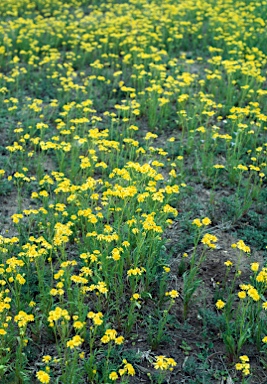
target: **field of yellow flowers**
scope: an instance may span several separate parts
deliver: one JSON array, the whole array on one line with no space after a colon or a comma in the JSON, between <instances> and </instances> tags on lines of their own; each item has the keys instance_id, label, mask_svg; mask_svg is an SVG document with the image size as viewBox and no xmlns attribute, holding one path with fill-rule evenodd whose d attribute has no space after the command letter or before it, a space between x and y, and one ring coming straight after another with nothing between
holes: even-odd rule
<instances>
[{"instance_id":1,"label":"field of yellow flowers","mask_svg":"<svg viewBox=\"0 0 267 384\"><path fill-rule=\"evenodd\" d=\"M266 265L267 201L266 175L267 167L267 0L1 0L0 5L0 357L0 382L4 384L50 383L67 384L149 383L192 384L267 384L267 269Z\"/></svg>"}]
</instances>

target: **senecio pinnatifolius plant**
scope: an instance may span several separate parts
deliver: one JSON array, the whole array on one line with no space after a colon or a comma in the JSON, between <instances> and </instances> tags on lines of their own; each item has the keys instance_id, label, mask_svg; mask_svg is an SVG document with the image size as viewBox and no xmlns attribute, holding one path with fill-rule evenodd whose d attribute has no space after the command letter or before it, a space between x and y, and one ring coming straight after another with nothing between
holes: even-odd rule
<instances>
[{"instance_id":1,"label":"senecio pinnatifolius plant","mask_svg":"<svg viewBox=\"0 0 267 384\"><path fill-rule=\"evenodd\" d=\"M149 382L161 383L167 378L169 383L180 382L176 377L183 364L168 349L168 331L179 306L181 317L175 319L178 325L187 321L202 282L199 275L202 265L220 244L220 234L212 232L212 222L208 214L190 217L188 233L193 237L193 248L185 248L181 258L182 275L178 276L165 247L165 233L179 223L179 207L189 193L190 171L210 181L209 205L216 208L216 194L222 182L230 183L236 208L234 220L238 220L259 197L266 184L267 91L266 86L267 40L266 27L267 1L161 0L98 1L92 0L2 0L0 4L0 46L1 152L0 187L14 203L15 209L10 214L10 225L0 230L0 379L4 383L137 383L142 374ZM252 342L266 361L267 346L266 303L267 268L254 259L250 246L238 238L229 250L229 259L225 263L225 279L214 292L213 311L223 324L219 335L225 346L225 363L239 382L247 383L252 374L249 353L244 348ZM239 284L244 256L251 254L250 279ZM133 348L139 336L143 341L138 351ZM158 315L156 325L151 315L156 310Z\"/></svg>"}]
</instances>

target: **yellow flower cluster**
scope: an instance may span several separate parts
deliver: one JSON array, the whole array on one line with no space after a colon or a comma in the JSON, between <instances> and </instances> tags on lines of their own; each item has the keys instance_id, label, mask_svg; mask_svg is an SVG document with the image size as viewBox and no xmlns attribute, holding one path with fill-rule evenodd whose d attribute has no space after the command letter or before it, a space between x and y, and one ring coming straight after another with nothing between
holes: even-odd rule
<instances>
[{"instance_id":1,"label":"yellow flower cluster","mask_svg":"<svg viewBox=\"0 0 267 384\"><path fill-rule=\"evenodd\" d=\"M27 314L27 313L23 311L19 311L19 312L14 318L14 320L18 325L21 329L22 328L26 327L29 322L33 322L34 320L34 316L31 314Z\"/></svg>"},{"instance_id":2,"label":"yellow flower cluster","mask_svg":"<svg viewBox=\"0 0 267 384\"><path fill-rule=\"evenodd\" d=\"M243 240L239 240L237 243L233 243L231 246L233 247L231 248L237 248L241 250L246 253L250 253L251 252L250 247L245 244Z\"/></svg>"},{"instance_id":3,"label":"yellow flower cluster","mask_svg":"<svg viewBox=\"0 0 267 384\"><path fill-rule=\"evenodd\" d=\"M119 345L122 344L124 341L124 337L122 336L118 336L117 338L117 331L113 329L107 329L105 332L104 336L101 338L101 342L105 344L111 342L109 341L114 341L116 345L117 344Z\"/></svg>"},{"instance_id":4,"label":"yellow flower cluster","mask_svg":"<svg viewBox=\"0 0 267 384\"><path fill-rule=\"evenodd\" d=\"M74 335L72 339L68 341L66 345L67 345L68 348L73 349L80 346L83 343L84 339L83 339L78 335Z\"/></svg>"},{"instance_id":5,"label":"yellow flower cluster","mask_svg":"<svg viewBox=\"0 0 267 384\"><path fill-rule=\"evenodd\" d=\"M158 356L156 356L156 360L153 364L155 368L155 369L164 370L168 370L172 371L173 369L177 364L173 358L167 358L166 356L162 355Z\"/></svg>"},{"instance_id":6,"label":"yellow flower cluster","mask_svg":"<svg viewBox=\"0 0 267 384\"><path fill-rule=\"evenodd\" d=\"M196 227L206 226L210 224L211 224L211 220L207 217L206 217L201 220L198 218L197 218L192 221L192 224L198 226Z\"/></svg>"},{"instance_id":7,"label":"yellow flower cluster","mask_svg":"<svg viewBox=\"0 0 267 384\"><path fill-rule=\"evenodd\" d=\"M250 367L249 360L248 356L244 355L239 357L241 361L241 363L237 363L235 366L236 370L241 371L246 376L250 374Z\"/></svg>"},{"instance_id":8,"label":"yellow flower cluster","mask_svg":"<svg viewBox=\"0 0 267 384\"><path fill-rule=\"evenodd\" d=\"M204 235L201 241L204 245L206 245L210 248L216 248L216 245L213 243L218 241L218 238L215 236L207 233L207 234Z\"/></svg>"},{"instance_id":9,"label":"yellow flower cluster","mask_svg":"<svg viewBox=\"0 0 267 384\"><path fill-rule=\"evenodd\" d=\"M49 326L54 327L55 323L61 319L68 321L70 320L70 316L67 310L60 308L61 307L56 307L55 310L50 311L49 314L48 318Z\"/></svg>"}]
</instances>

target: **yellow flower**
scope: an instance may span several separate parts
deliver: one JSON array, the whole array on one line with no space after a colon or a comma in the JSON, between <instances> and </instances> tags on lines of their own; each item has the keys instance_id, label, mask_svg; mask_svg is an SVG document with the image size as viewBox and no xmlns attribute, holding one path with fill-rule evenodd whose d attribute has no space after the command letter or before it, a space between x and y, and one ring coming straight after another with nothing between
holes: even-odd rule
<instances>
[{"instance_id":1,"label":"yellow flower","mask_svg":"<svg viewBox=\"0 0 267 384\"><path fill-rule=\"evenodd\" d=\"M175 367L177 364L173 358L167 358L167 360L168 364L172 367Z\"/></svg>"},{"instance_id":2,"label":"yellow flower","mask_svg":"<svg viewBox=\"0 0 267 384\"><path fill-rule=\"evenodd\" d=\"M249 371L250 365L251 364L242 364L244 365L243 370L244 371L242 371L245 376L249 375L250 373L250 369Z\"/></svg>"},{"instance_id":3,"label":"yellow flower","mask_svg":"<svg viewBox=\"0 0 267 384\"><path fill-rule=\"evenodd\" d=\"M223 300L218 300L215 305L216 305L217 309L223 309L225 305L225 302L221 301Z\"/></svg>"},{"instance_id":4,"label":"yellow flower","mask_svg":"<svg viewBox=\"0 0 267 384\"><path fill-rule=\"evenodd\" d=\"M253 262L255 263L251 263L251 269L253 272L257 272L259 268L259 263L257 262Z\"/></svg>"},{"instance_id":5,"label":"yellow flower","mask_svg":"<svg viewBox=\"0 0 267 384\"><path fill-rule=\"evenodd\" d=\"M108 335L105 335L101 338L101 342L105 344L109 342L110 341L110 337L109 339Z\"/></svg>"},{"instance_id":6,"label":"yellow flower","mask_svg":"<svg viewBox=\"0 0 267 384\"><path fill-rule=\"evenodd\" d=\"M115 339L115 344L119 345L123 344L124 340L124 337L122 336L120 336Z\"/></svg>"},{"instance_id":7,"label":"yellow flower","mask_svg":"<svg viewBox=\"0 0 267 384\"><path fill-rule=\"evenodd\" d=\"M43 355L42 361L45 363L47 363L51 361L52 359L53 358L49 355L45 355L44 357Z\"/></svg>"},{"instance_id":8,"label":"yellow flower","mask_svg":"<svg viewBox=\"0 0 267 384\"><path fill-rule=\"evenodd\" d=\"M175 298L179 297L179 295L178 291L174 290L172 290L170 291L165 293L166 296L169 296L174 299Z\"/></svg>"},{"instance_id":9,"label":"yellow flower","mask_svg":"<svg viewBox=\"0 0 267 384\"><path fill-rule=\"evenodd\" d=\"M211 224L211 220L207 217L206 216L203 220L202 218L202 224L206 226L210 224Z\"/></svg>"},{"instance_id":10,"label":"yellow flower","mask_svg":"<svg viewBox=\"0 0 267 384\"><path fill-rule=\"evenodd\" d=\"M242 291L238 292L238 296L241 300L242 299L246 298L246 292L245 291Z\"/></svg>"},{"instance_id":11,"label":"yellow flower","mask_svg":"<svg viewBox=\"0 0 267 384\"><path fill-rule=\"evenodd\" d=\"M243 355L239 357L243 364L244 363L249 361L249 357L247 355Z\"/></svg>"},{"instance_id":12,"label":"yellow flower","mask_svg":"<svg viewBox=\"0 0 267 384\"><path fill-rule=\"evenodd\" d=\"M85 323L80 321L76 321L73 323L73 327L76 329L78 329L78 330L83 328L85 324Z\"/></svg>"},{"instance_id":13,"label":"yellow flower","mask_svg":"<svg viewBox=\"0 0 267 384\"><path fill-rule=\"evenodd\" d=\"M167 364L165 356L161 355L156 357L156 361L157 362L153 363L156 370L157 369L164 370L168 368L168 364Z\"/></svg>"},{"instance_id":14,"label":"yellow flower","mask_svg":"<svg viewBox=\"0 0 267 384\"><path fill-rule=\"evenodd\" d=\"M124 369L119 369L119 375L122 376L126 373L126 370Z\"/></svg>"},{"instance_id":15,"label":"yellow flower","mask_svg":"<svg viewBox=\"0 0 267 384\"><path fill-rule=\"evenodd\" d=\"M228 267L232 266L233 264L230 260L226 260L228 261L224 262L224 266L225 265Z\"/></svg>"},{"instance_id":16,"label":"yellow flower","mask_svg":"<svg viewBox=\"0 0 267 384\"><path fill-rule=\"evenodd\" d=\"M198 226L196 227L201 227L202 225L202 224L199 218L197 218L193 220L192 223L192 224Z\"/></svg>"},{"instance_id":17,"label":"yellow flower","mask_svg":"<svg viewBox=\"0 0 267 384\"><path fill-rule=\"evenodd\" d=\"M110 373L109 378L110 380L114 381L118 379L118 374L117 373L113 371L113 372Z\"/></svg>"}]
</instances>

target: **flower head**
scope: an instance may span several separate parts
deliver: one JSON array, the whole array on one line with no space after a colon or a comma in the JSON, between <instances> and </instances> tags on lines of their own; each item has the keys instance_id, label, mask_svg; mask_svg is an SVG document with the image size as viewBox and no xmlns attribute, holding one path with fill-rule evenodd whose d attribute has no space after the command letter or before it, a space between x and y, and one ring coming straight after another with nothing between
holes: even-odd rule
<instances>
[{"instance_id":1,"label":"flower head","mask_svg":"<svg viewBox=\"0 0 267 384\"><path fill-rule=\"evenodd\" d=\"M217 301L215 305L216 305L217 309L223 309L225 305L225 302L220 299L220 300Z\"/></svg>"}]
</instances>

